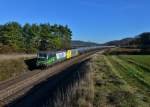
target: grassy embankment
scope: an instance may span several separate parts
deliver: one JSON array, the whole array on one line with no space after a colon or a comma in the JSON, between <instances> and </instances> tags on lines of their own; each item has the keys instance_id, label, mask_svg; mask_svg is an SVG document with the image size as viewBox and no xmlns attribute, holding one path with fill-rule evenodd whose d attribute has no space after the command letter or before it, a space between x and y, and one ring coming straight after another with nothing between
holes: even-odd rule
<instances>
[{"instance_id":1,"label":"grassy embankment","mask_svg":"<svg viewBox=\"0 0 150 107\"><path fill-rule=\"evenodd\" d=\"M85 64L80 68L76 71L74 71L73 75L69 75L72 77L66 77L66 79L62 81L66 81L65 82L64 84L67 86L59 87L59 88L56 92L55 96L54 94L54 99L49 101L50 103L54 103L52 104L46 104L46 107L92 107L93 103L94 95L94 87L93 81L92 72L90 72L90 64L89 62ZM72 82L68 84L71 80ZM75 80L75 81L73 80L74 78Z\"/></svg>"},{"instance_id":2,"label":"grassy embankment","mask_svg":"<svg viewBox=\"0 0 150 107\"><path fill-rule=\"evenodd\" d=\"M27 60L33 58L34 55L0 55L0 81L2 81L12 78L16 77L16 76L26 72L27 71L29 71L28 67L26 63Z\"/></svg>"},{"instance_id":3,"label":"grassy embankment","mask_svg":"<svg viewBox=\"0 0 150 107\"><path fill-rule=\"evenodd\" d=\"M130 56L124 55L120 56L110 55L104 56L106 55L102 55L96 54L92 59L86 67L85 71L89 71L88 72L83 80L73 88L73 91L69 91L68 93L73 93L70 98L68 95L68 99L73 98L72 102L69 103L74 103L74 106L70 106L71 107L150 107L150 71L149 66L150 56L142 56L128 55Z\"/></svg>"}]
</instances>

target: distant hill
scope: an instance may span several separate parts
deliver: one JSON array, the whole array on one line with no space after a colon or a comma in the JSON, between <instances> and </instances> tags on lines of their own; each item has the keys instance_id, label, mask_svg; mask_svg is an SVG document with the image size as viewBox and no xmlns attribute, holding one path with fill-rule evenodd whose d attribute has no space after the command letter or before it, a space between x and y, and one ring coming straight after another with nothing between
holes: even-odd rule
<instances>
[{"instance_id":1,"label":"distant hill","mask_svg":"<svg viewBox=\"0 0 150 107\"><path fill-rule=\"evenodd\" d=\"M108 46L113 45L123 47L138 48L150 49L150 32L145 32L143 33L142 33L132 38L128 37L130 38L125 38L120 40L116 40L104 43L105 44L100 44L92 42L88 42L77 40L73 40L71 44L73 48L74 47L84 47L89 46L106 45Z\"/></svg>"},{"instance_id":2,"label":"distant hill","mask_svg":"<svg viewBox=\"0 0 150 107\"><path fill-rule=\"evenodd\" d=\"M135 39L133 38L126 38L119 40L115 40L108 42L107 42L102 45L117 45L115 46L121 45L125 45L132 41L133 40Z\"/></svg>"},{"instance_id":3,"label":"distant hill","mask_svg":"<svg viewBox=\"0 0 150 107\"><path fill-rule=\"evenodd\" d=\"M77 40L72 40L71 45L73 47L82 47L95 46L100 45L100 44L92 42L88 42Z\"/></svg>"},{"instance_id":4,"label":"distant hill","mask_svg":"<svg viewBox=\"0 0 150 107\"><path fill-rule=\"evenodd\" d=\"M138 35L133 38L123 38L125 39L111 41L104 44L102 45L113 45L125 47L141 48L143 48L150 49L150 32L145 32L143 33L142 33Z\"/></svg>"}]
</instances>

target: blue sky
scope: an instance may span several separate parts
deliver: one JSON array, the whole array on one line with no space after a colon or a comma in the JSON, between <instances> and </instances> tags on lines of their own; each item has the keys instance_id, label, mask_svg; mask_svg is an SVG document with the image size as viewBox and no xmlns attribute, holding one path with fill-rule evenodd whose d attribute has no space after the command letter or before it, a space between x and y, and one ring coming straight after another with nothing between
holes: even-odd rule
<instances>
[{"instance_id":1,"label":"blue sky","mask_svg":"<svg viewBox=\"0 0 150 107\"><path fill-rule=\"evenodd\" d=\"M77 40L92 41L101 43L112 40L119 39L126 37L132 37L142 32L149 31L150 31L150 0L0 0L0 23L3 24L9 21L16 21L22 24L27 23L25 22L34 23L46 23L48 22L54 24L54 23L66 25L67 23L73 32L73 39Z\"/></svg>"}]
</instances>

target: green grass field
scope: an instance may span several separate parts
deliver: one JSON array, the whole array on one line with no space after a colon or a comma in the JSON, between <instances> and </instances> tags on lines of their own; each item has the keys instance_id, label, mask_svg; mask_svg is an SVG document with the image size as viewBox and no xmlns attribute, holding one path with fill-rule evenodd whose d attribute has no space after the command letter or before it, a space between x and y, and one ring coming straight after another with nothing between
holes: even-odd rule
<instances>
[{"instance_id":1,"label":"green grass field","mask_svg":"<svg viewBox=\"0 0 150 107\"><path fill-rule=\"evenodd\" d=\"M98 55L94 61L93 65L94 64L93 68L97 69L94 72L95 76L94 77L95 82L99 81L101 83L96 83L95 88L95 92L94 107L121 107L150 107L150 72L149 67L150 61L150 57L148 54L147 56L143 55L123 55L119 56L115 55L108 55L106 56L102 55Z\"/></svg>"},{"instance_id":2,"label":"green grass field","mask_svg":"<svg viewBox=\"0 0 150 107\"><path fill-rule=\"evenodd\" d=\"M144 64L148 66L150 66L150 55L128 55L127 57L139 62L140 63Z\"/></svg>"},{"instance_id":3,"label":"green grass field","mask_svg":"<svg viewBox=\"0 0 150 107\"><path fill-rule=\"evenodd\" d=\"M136 63L142 66L142 64L145 68L149 68L150 70L150 55L123 55L125 56L122 55L121 57L128 60L129 61L134 62L132 63Z\"/></svg>"}]
</instances>

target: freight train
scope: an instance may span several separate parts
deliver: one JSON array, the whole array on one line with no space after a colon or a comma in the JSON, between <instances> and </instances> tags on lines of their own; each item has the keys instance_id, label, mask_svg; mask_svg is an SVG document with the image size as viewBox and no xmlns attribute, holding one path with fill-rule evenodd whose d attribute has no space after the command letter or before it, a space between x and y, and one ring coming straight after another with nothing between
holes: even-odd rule
<instances>
[{"instance_id":1,"label":"freight train","mask_svg":"<svg viewBox=\"0 0 150 107\"><path fill-rule=\"evenodd\" d=\"M39 51L37 55L37 61L36 63L37 67L46 67L50 66L59 62L61 62L65 60L70 59L79 55L86 53L90 51L96 50L97 49L101 47L98 46L94 46L96 47L85 47L74 49L67 50L54 52L50 51Z\"/></svg>"}]
</instances>

